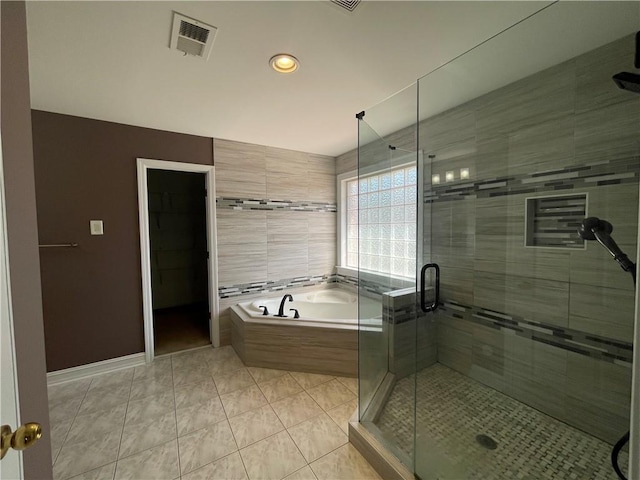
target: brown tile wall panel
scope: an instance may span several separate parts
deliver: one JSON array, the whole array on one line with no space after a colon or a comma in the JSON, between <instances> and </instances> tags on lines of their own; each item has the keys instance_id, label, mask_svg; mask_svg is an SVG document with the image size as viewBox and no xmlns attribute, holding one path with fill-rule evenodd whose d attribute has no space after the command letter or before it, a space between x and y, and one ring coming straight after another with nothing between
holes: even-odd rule
<instances>
[{"instance_id":1,"label":"brown tile wall panel","mask_svg":"<svg viewBox=\"0 0 640 480\"><path fill-rule=\"evenodd\" d=\"M340 174L357 170L358 166L357 159L357 150L352 150L336 158L336 174Z\"/></svg>"},{"instance_id":2,"label":"brown tile wall panel","mask_svg":"<svg viewBox=\"0 0 640 480\"><path fill-rule=\"evenodd\" d=\"M214 144L216 175L216 196L221 197L229 196L245 198L266 198L266 147L262 146L224 140L215 139Z\"/></svg>"}]
</instances>

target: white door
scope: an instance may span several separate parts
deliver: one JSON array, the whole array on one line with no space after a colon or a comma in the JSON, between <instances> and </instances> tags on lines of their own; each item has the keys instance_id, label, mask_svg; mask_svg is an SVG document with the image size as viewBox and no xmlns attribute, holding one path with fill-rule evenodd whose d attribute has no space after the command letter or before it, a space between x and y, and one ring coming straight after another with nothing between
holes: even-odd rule
<instances>
[{"instance_id":1,"label":"white door","mask_svg":"<svg viewBox=\"0 0 640 480\"><path fill-rule=\"evenodd\" d=\"M13 323L10 299L7 240L4 179L1 143L0 135L0 328L0 395L1 399L0 406L0 425L8 425L14 430L20 425L16 381ZM9 450L6 455L0 462L0 479L6 480L23 479L22 465L22 453L14 450Z\"/></svg>"}]
</instances>

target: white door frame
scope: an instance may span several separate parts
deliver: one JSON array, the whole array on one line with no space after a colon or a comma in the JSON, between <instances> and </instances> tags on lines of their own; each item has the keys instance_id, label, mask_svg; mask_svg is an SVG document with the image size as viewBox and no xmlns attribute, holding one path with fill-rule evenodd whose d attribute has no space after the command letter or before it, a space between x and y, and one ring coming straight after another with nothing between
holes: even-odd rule
<instances>
[{"instance_id":1,"label":"white door frame","mask_svg":"<svg viewBox=\"0 0 640 480\"><path fill-rule=\"evenodd\" d=\"M0 333L0 351L1 367L0 402L1 424L7 424L14 430L20 426L19 398L18 393L12 307L11 303L9 261L7 233L5 193L1 138L0 139ZM10 450L0 464L0 479L23 479L23 461L22 452Z\"/></svg>"},{"instance_id":2,"label":"white door frame","mask_svg":"<svg viewBox=\"0 0 640 480\"><path fill-rule=\"evenodd\" d=\"M146 363L152 362L154 357L154 332L151 275L151 256L149 232L149 216L147 170L153 169L184 172L201 173L205 174L206 190L207 242L209 254L208 268L209 290L209 307L211 311L211 317L209 322L210 338L214 347L220 347L218 286L217 275L216 210L215 179L215 171L214 166L138 158L137 163L139 215L142 280L145 348Z\"/></svg>"}]
</instances>

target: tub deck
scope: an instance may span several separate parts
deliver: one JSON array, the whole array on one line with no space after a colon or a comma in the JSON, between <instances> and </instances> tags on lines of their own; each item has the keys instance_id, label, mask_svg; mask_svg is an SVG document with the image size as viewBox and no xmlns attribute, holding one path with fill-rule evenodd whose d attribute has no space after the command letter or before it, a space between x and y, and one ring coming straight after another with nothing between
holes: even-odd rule
<instances>
[{"instance_id":1,"label":"tub deck","mask_svg":"<svg viewBox=\"0 0 640 480\"><path fill-rule=\"evenodd\" d=\"M280 324L266 324L254 321L249 321L245 313L239 306L230 307L232 345L244 363L248 366L299 371L340 376L356 377L358 370L358 334L357 327L349 328L337 328Z\"/></svg>"}]
</instances>

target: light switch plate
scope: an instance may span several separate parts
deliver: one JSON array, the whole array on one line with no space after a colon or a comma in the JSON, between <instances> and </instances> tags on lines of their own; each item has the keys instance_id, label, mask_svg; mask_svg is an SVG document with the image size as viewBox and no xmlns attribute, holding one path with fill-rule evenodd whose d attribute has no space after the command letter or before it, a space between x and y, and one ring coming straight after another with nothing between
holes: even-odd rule
<instances>
[{"instance_id":1,"label":"light switch plate","mask_svg":"<svg viewBox=\"0 0 640 480\"><path fill-rule=\"evenodd\" d=\"M102 235L104 234L103 225L103 221L101 220L90 220L90 227L91 235Z\"/></svg>"}]
</instances>

